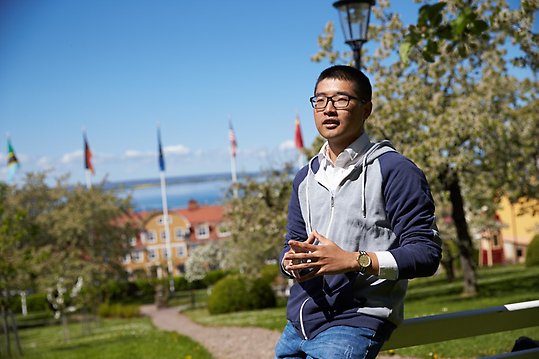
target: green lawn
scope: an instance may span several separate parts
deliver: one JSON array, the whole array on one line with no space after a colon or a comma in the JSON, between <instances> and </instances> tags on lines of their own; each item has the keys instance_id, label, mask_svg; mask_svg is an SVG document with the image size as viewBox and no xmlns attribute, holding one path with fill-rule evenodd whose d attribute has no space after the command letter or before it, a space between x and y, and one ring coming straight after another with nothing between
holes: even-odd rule
<instances>
[{"instance_id":1,"label":"green lawn","mask_svg":"<svg viewBox=\"0 0 539 359\"><path fill-rule=\"evenodd\" d=\"M77 359L88 358L121 359L171 358L178 359L189 359L194 358L213 359L206 349L190 339L171 332L159 331L153 326L148 318L137 318L133 319L103 319L97 324L93 324L90 331L80 324L71 324L69 332L70 336L69 342L64 342L63 328L59 325L19 330L19 334L21 338L24 356L19 358L32 359ZM0 350L0 357L4 357L5 353ZM5 350L4 342L0 349ZM13 344L12 353L16 352Z\"/></svg>"},{"instance_id":2,"label":"green lawn","mask_svg":"<svg viewBox=\"0 0 539 359\"><path fill-rule=\"evenodd\" d=\"M482 308L517 302L539 299L539 267L529 268L520 265L480 269L478 273L479 294L474 297L465 297L461 296L462 288L462 279L458 279L453 283L447 283L443 275L427 278L416 279L411 281L405 306L405 314L406 318ZM523 335L539 340L539 326L532 328L434 344L396 350L396 354L403 356L412 356L424 358L432 358L435 353L438 358L473 358L481 356L510 351L516 339ZM193 310L186 313L194 320L202 324L213 325L256 326L280 331L286 323L284 307L271 309L210 316L206 310L202 309Z\"/></svg>"}]
</instances>

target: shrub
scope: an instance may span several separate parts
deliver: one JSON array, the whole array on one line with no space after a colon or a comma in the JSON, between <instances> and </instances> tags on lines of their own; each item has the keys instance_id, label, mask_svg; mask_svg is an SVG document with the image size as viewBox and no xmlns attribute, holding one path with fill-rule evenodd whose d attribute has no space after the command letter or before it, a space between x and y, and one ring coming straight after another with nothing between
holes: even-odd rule
<instances>
[{"instance_id":1,"label":"shrub","mask_svg":"<svg viewBox=\"0 0 539 359\"><path fill-rule=\"evenodd\" d=\"M210 314L219 314L239 311L248 309L248 301L246 300L247 294L247 287L244 279L238 276L227 276L216 283L212 290L212 292L208 299L208 310Z\"/></svg>"},{"instance_id":2,"label":"shrub","mask_svg":"<svg viewBox=\"0 0 539 359\"><path fill-rule=\"evenodd\" d=\"M262 266L260 277L265 281L270 284L280 275L280 271L279 266L278 264L268 264L263 267Z\"/></svg>"},{"instance_id":3,"label":"shrub","mask_svg":"<svg viewBox=\"0 0 539 359\"><path fill-rule=\"evenodd\" d=\"M133 305L109 304L105 303L100 305L98 311L98 316L106 318L131 318L140 316L140 311L138 305Z\"/></svg>"},{"instance_id":4,"label":"shrub","mask_svg":"<svg viewBox=\"0 0 539 359\"><path fill-rule=\"evenodd\" d=\"M221 270L212 270L214 271L209 271L205 276L203 281L208 287L213 285L217 283L220 280L228 275L229 275L229 273L225 271Z\"/></svg>"},{"instance_id":5,"label":"shrub","mask_svg":"<svg viewBox=\"0 0 539 359\"><path fill-rule=\"evenodd\" d=\"M525 259L526 266L539 266L539 234L536 234L531 241L528 246L526 256L526 261Z\"/></svg>"},{"instance_id":6,"label":"shrub","mask_svg":"<svg viewBox=\"0 0 539 359\"><path fill-rule=\"evenodd\" d=\"M258 309L274 307L276 306L276 298L274 293L269 282L264 278L258 278L250 283L250 287L247 296L249 309Z\"/></svg>"},{"instance_id":7,"label":"shrub","mask_svg":"<svg viewBox=\"0 0 539 359\"><path fill-rule=\"evenodd\" d=\"M36 293L34 294L27 295L26 300L26 305L28 313L45 311L49 310L48 302L45 293ZM21 297L17 295L10 298L10 306L11 310L15 313L22 313L22 308Z\"/></svg>"},{"instance_id":8,"label":"shrub","mask_svg":"<svg viewBox=\"0 0 539 359\"><path fill-rule=\"evenodd\" d=\"M212 292L208 299L208 311L212 314L218 314L234 312L246 310L257 309L272 307L276 306L276 298L270 285L266 280L261 278L253 279L235 275L230 275L217 282L213 288Z\"/></svg>"}]
</instances>

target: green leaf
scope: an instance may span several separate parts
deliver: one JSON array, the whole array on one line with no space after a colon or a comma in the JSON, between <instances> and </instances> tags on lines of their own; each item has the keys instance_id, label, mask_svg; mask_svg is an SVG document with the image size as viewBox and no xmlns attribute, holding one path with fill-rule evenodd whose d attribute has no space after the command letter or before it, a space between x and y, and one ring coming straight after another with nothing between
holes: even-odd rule
<instances>
[{"instance_id":1,"label":"green leaf","mask_svg":"<svg viewBox=\"0 0 539 359\"><path fill-rule=\"evenodd\" d=\"M421 7L418 12L418 19L417 26L420 27L426 25L429 17L429 8L432 6L427 4Z\"/></svg>"},{"instance_id":2,"label":"green leaf","mask_svg":"<svg viewBox=\"0 0 539 359\"><path fill-rule=\"evenodd\" d=\"M452 38L453 36L452 30L451 26L447 25L443 25L437 28L436 34L440 39L444 39L448 40Z\"/></svg>"},{"instance_id":3,"label":"green leaf","mask_svg":"<svg viewBox=\"0 0 539 359\"><path fill-rule=\"evenodd\" d=\"M438 55L439 53L439 46L438 42L433 40L429 40L427 43L426 47L426 51L427 51L432 55Z\"/></svg>"},{"instance_id":4,"label":"green leaf","mask_svg":"<svg viewBox=\"0 0 539 359\"><path fill-rule=\"evenodd\" d=\"M401 60L403 63L408 64L409 62L409 54L412 47L412 44L406 40L402 42L401 43L399 47L399 52Z\"/></svg>"},{"instance_id":5,"label":"green leaf","mask_svg":"<svg viewBox=\"0 0 539 359\"><path fill-rule=\"evenodd\" d=\"M442 15L442 11L446 5L446 3L442 2L435 4L426 9L427 15L431 25L434 26L439 26L443 18Z\"/></svg>"},{"instance_id":6,"label":"green leaf","mask_svg":"<svg viewBox=\"0 0 539 359\"><path fill-rule=\"evenodd\" d=\"M478 35L482 33L488 29L488 23L482 20L475 20L471 29L470 30L471 33L475 35Z\"/></svg>"},{"instance_id":7,"label":"green leaf","mask_svg":"<svg viewBox=\"0 0 539 359\"><path fill-rule=\"evenodd\" d=\"M466 27L467 23L467 18L465 14L461 13L456 19L452 21L453 31L454 34L460 37L460 36L464 31Z\"/></svg>"},{"instance_id":8,"label":"green leaf","mask_svg":"<svg viewBox=\"0 0 539 359\"><path fill-rule=\"evenodd\" d=\"M430 63L436 62L434 57L427 49L423 49L422 54L424 60Z\"/></svg>"}]
</instances>

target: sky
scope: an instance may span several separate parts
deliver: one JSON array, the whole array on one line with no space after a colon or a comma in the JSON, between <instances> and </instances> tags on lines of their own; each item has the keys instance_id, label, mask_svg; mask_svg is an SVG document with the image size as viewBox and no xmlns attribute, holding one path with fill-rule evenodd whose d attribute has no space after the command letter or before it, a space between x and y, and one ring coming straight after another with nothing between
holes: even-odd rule
<instances>
[{"instance_id":1,"label":"sky","mask_svg":"<svg viewBox=\"0 0 539 359\"><path fill-rule=\"evenodd\" d=\"M215 0L197 1L175 0L49 0L0 0L0 137L0 179L6 175L7 150L6 139L8 135L21 165L14 182L21 184L26 172L48 171L50 179L69 173L71 183L85 183L82 131L86 131L95 170L92 182L159 178L157 151L157 125L161 128L167 176L178 176L229 172L231 168L229 150L229 120L233 126L238 143L237 172L251 172L277 167L286 161L296 161L298 154L294 147L295 116L300 118L304 143L309 146L317 135L312 118L312 110L308 101L318 74L330 64L311 62L310 57L318 51L317 37L330 19L336 24L334 47L339 50L346 50L333 1L293 0L254 1L240 0ZM417 5L411 0L392 2L406 24L417 19Z\"/></svg>"}]
</instances>

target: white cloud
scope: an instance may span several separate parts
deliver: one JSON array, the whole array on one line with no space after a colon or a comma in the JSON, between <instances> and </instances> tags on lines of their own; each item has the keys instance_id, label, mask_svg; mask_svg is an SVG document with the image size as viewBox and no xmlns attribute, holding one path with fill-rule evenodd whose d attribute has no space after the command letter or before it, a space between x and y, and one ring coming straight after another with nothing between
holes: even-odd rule
<instances>
[{"instance_id":1,"label":"white cloud","mask_svg":"<svg viewBox=\"0 0 539 359\"><path fill-rule=\"evenodd\" d=\"M44 170L49 170L53 168L54 167L50 158L44 156L37 159L36 163L38 167Z\"/></svg>"},{"instance_id":2,"label":"white cloud","mask_svg":"<svg viewBox=\"0 0 539 359\"><path fill-rule=\"evenodd\" d=\"M82 150L77 150L63 155L60 161L64 164L68 164L72 163L76 161L81 161L83 157L83 155Z\"/></svg>"},{"instance_id":3,"label":"white cloud","mask_svg":"<svg viewBox=\"0 0 539 359\"><path fill-rule=\"evenodd\" d=\"M178 145L168 146L164 147L164 152L165 154L178 155L185 155L190 153L191 151L190 149L183 145L179 144Z\"/></svg>"},{"instance_id":4,"label":"white cloud","mask_svg":"<svg viewBox=\"0 0 539 359\"><path fill-rule=\"evenodd\" d=\"M295 142L291 140L287 140L283 142L279 145L279 150L283 151L287 151L295 149Z\"/></svg>"},{"instance_id":5,"label":"white cloud","mask_svg":"<svg viewBox=\"0 0 539 359\"><path fill-rule=\"evenodd\" d=\"M127 150L124 152L124 156L125 158L134 159L138 159L142 158L155 157L156 155L155 153L149 152L143 152L135 150Z\"/></svg>"}]
</instances>

